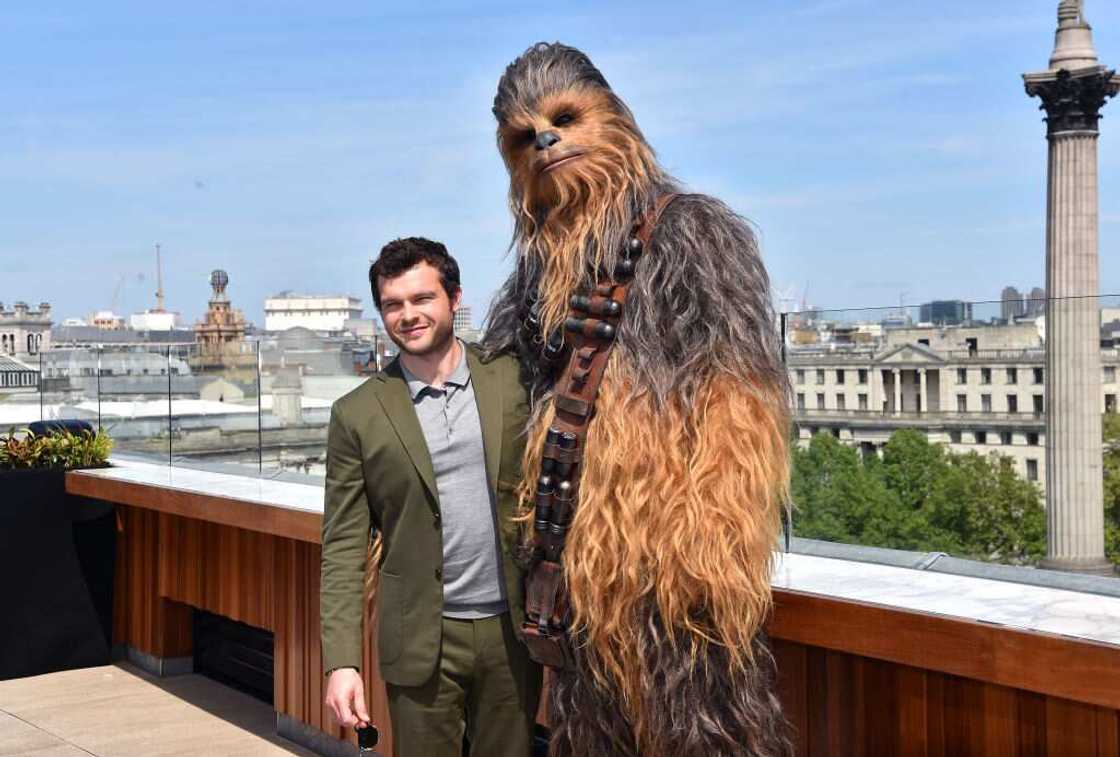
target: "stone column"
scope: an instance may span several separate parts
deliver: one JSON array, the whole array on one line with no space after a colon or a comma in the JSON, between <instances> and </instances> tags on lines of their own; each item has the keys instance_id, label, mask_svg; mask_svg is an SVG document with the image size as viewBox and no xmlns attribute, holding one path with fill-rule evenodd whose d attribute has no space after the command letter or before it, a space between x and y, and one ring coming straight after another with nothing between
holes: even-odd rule
<instances>
[{"instance_id":1,"label":"stone column","mask_svg":"<svg viewBox=\"0 0 1120 757\"><path fill-rule=\"evenodd\" d=\"M1096 63L1089 28L1076 1L1063 0L1059 7L1059 29L1050 71L1025 76L1027 94L1039 97L1047 114L1049 153L1047 209L1045 426L1046 430L1046 501L1048 525L1048 547L1044 567L1098 573L1113 572L1104 554L1104 532L1100 390L1097 138L1100 107L1120 88L1120 77Z\"/></svg>"},{"instance_id":2,"label":"stone column","mask_svg":"<svg viewBox=\"0 0 1120 757\"><path fill-rule=\"evenodd\" d=\"M919 411L924 414L929 412L929 408L927 392L927 382L926 369L923 368L918 369L919 377L919 384L920 388L919 393Z\"/></svg>"},{"instance_id":3,"label":"stone column","mask_svg":"<svg viewBox=\"0 0 1120 757\"><path fill-rule=\"evenodd\" d=\"M900 415L902 408L901 373L900 369L892 369L893 383L893 396L894 400L893 415Z\"/></svg>"}]
</instances>

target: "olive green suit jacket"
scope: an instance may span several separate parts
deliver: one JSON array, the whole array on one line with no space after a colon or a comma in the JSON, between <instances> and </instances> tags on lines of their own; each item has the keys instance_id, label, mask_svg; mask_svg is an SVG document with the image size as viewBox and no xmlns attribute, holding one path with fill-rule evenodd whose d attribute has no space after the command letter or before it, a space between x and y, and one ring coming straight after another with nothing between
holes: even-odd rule
<instances>
[{"instance_id":1,"label":"olive green suit jacket","mask_svg":"<svg viewBox=\"0 0 1120 757\"><path fill-rule=\"evenodd\" d=\"M379 661L382 678L393 685L412 686L421 684L434 672L440 649L443 600L441 516L432 463L399 362L394 362L333 404L329 426L322 542L320 609L323 671L345 666L361 667L363 576L371 528L380 532L383 542L377 599ZM496 498L504 576L514 628L519 628L523 617L523 576L513 560L518 528L513 521L528 409L516 359L504 355L485 362L476 348L468 345L467 358L480 418L488 483Z\"/></svg>"}]
</instances>

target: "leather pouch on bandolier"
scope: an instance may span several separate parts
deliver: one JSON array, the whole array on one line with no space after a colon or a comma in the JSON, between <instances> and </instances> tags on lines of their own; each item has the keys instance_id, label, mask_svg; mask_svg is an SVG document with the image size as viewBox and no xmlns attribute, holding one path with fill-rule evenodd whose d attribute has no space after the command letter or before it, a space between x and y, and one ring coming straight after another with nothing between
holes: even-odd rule
<instances>
[{"instance_id":1,"label":"leather pouch on bandolier","mask_svg":"<svg viewBox=\"0 0 1120 757\"><path fill-rule=\"evenodd\" d=\"M662 211L676 195L663 195L640 220L607 283L596 286L592 292L574 295L570 300L571 314L564 324L565 341L570 347L567 365L556 384L553 399L555 414L545 440L540 473L536 486L533 546L534 556L526 586L526 616L521 632L531 657L537 662L558 669L571 668L574 660L570 637L570 610L561 561L567 534L575 512L584 445L602 378L622 317L626 296L637 262L646 247Z\"/></svg>"}]
</instances>

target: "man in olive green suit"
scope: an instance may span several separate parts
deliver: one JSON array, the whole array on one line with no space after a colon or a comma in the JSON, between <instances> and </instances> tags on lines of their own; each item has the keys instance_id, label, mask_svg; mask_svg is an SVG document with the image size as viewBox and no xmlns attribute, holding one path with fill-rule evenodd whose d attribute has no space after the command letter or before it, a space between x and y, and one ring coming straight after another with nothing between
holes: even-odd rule
<instances>
[{"instance_id":1,"label":"man in olive green suit","mask_svg":"<svg viewBox=\"0 0 1120 757\"><path fill-rule=\"evenodd\" d=\"M487 360L454 337L452 323L461 298L458 267L441 243L413 237L388 243L370 269L371 290L389 335L401 350L397 360L334 404L329 425L321 575L321 620L323 664L330 677L325 701L341 724L349 726L369 723L360 674L364 568L371 529L383 537L377 599L379 671L387 684L395 753L399 757L459 756L465 731L474 755L528 756L542 673L515 635L523 616L523 576L513 560L518 525L513 522L528 408L516 361L509 356Z\"/></svg>"}]
</instances>

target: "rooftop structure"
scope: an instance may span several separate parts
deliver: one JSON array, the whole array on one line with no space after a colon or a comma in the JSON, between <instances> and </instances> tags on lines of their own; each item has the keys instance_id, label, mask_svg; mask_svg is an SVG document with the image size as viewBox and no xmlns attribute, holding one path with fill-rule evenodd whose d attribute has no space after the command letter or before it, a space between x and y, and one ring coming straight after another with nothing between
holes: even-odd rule
<instances>
[{"instance_id":1,"label":"rooftop structure","mask_svg":"<svg viewBox=\"0 0 1120 757\"><path fill-rule=\"evenodd\" d=\"M338 334L346 330L347 321L360 319L362 315L361 299L352 296L331 294L326 295L300 294L286 291L265 300L265 330L269 332L277 332L296 327L300 327L324 334Z\"/></svg>"}]
</instances>

